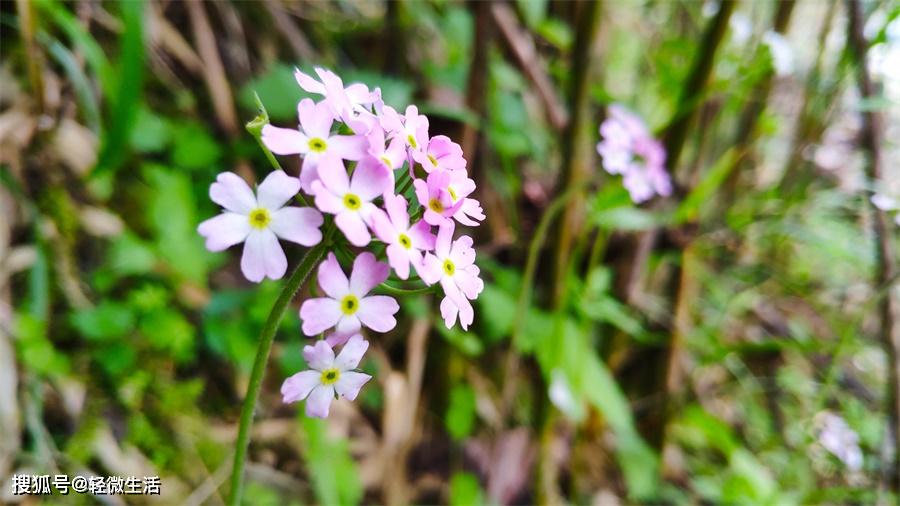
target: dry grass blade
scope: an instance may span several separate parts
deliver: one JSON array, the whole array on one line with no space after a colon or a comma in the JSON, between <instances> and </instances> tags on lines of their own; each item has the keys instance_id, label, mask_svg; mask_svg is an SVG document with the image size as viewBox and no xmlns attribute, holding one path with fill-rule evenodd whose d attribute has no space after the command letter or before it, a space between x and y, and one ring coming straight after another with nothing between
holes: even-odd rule
<instances>
[{"instance_id":1,"label":"dry grass blade","mask_svg":"<svg viewBox=\"0 0 900 506\"><path fill-rule=\"evenodd\" d=\"M210 94L218 123L230 136L237 135L239 127L231 89L216 44L216 39L203 3L196 1L189 1L187 5L195 40L200 57L205 64L203 68L203 76Z\"/></svg>"}]
</instances>

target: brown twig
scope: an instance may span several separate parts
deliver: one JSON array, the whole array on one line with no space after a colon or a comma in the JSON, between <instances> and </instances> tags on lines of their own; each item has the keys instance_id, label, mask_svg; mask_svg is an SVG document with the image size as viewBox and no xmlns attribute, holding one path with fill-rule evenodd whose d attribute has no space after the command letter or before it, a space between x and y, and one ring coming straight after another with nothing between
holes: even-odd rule
<instances>
[{"instance_id":1,"label":"brown twig","mask_svg":"<svg viewBox=\"0 0 900 506\"><path fill-rule=\"evenodd\" d=\"M893 447L894 451L886 452L887 461L883 462L883 484L896 494L900 489L900 466L896 444L900 431L900 333L896 328L892 294L890 289L879 305L880 329L880 339L889 358L889 369L886 400L888 409L887 447ZM867 52L869 45L863 30L864 22L862 8L858 0L847 0L847 27L848 47L856 64L857 84L862 99L871 99L877 95L876 88L867 66ZM891 233L892 226L886 212L872 204L873 221L872 225L876 246L875 257L876 261L875 286L884 286L893 278L896 268ZM878 110L869 108L862 111L862 129L860 133L860 144L867 154L866 175L872 182L882 179L881 123L882 119Z\"/></svg>"},{"instance_id":2,"label":"brown twig","mask_svg":"<svg viewBox=\"0 0 900 506\"><path fill-rule=\"evenodd\" d=\"M590 122L589 84L595 65L591 58L597 37L601 8L600 1L592 1L581 5L581 12L579 17L570 69L572 74L568 96L570 119L562 136L562 152L563 160L559 178L558 188L563 191L582 185L592 171L594 161ZM555 269L553 299L555 304L561 304L564 297L565 287L565 279L569 271L570 254L573 241L577 234L582 213L583 201L577 196L568 202L562 217L556 245Z\"/></svg>"},{"instance_id":3,"label":"brown twig","mask_svg":"<svg viewBox=\"0 0 900 506\"><path fill-rule=\"evenodd\" d=\"M502 38L515 58L521 70L533 84L542 102L551 125L556 129L561 130L567 125L568 121L566 110L558 96L544 66L541 62L533 41L525 31L521 29L513 8L505 2L496 2L490 4L490 12Z\"/></svg>"},{"instance_id":4,"label":"brown twig","mask_svg":"<svg viewBox=\"0 0 900 506\"><path fill-rule=\"evenodd\" d=\"M237 135L239 128L236 111L232 97L232 93L216 43L215 37L203 4L197 0L186 2L194 37L200 56L205 64L203 68L203 76L212 101L217 120L220 126L229 136L233 137Z\"/></svg>"},{"instance_id":5,"label":"brown twig","mask_svg":"<svg viewBox=\"0 0 900 506\"><path fill-rule=\"evenodd\" d=\"M304 35L294 23L290 19L288 14L280 4L274 0L265 0L264 4L272 19L278 32L286 39L292 50L296 58L302 61L309 61L313 60L315 56L315 52L312 46Z\"/></svg>"}]
</instances>

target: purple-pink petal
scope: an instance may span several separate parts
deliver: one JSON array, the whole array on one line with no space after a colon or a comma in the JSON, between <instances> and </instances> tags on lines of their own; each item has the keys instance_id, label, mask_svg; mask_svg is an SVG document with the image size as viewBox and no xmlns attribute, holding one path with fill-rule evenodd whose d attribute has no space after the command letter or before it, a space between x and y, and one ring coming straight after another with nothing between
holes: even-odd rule
<instances>
[{"instance_id":1,"label":"purple-pink petal","mask_svg":"<svg viewBox=\"0 0 900 506\"><path fill-rule=\"evenodd\" d=\"M229 211L247 215L257 206L255 197L251 189L243 179L236 174L229 172L218 173L217 180L210 187L209 193L211 200L220 205Z\"/></svg>"},{"instance_id":2,"label":"purple-pink petal","mask_svg":"<svg viewBox=\"0 0 900 506\"><path fill-rule=\"evenodd\" d=\"M270 125L266 125L262 128L261 135L261 140L266 147L275 154L282 155L302 154L308 151L308 138L296 129L290 129L277 127Z\"/></svg>"},{"instance_id":3,"label":"purple-pink petal","mask_svg":"<svg viewBox=\"0 0 900 506\"><path fill-rule=\"evenodd\" d=\"M350 185L350 192L356 194L365 201L370 201L392 189L393 179L393 173L376 159L370 156L361 160L354 171Z\"/></svg>"},{"instance_id":4,"label":"purple-pink petal","mask_svg":"<svg viewBox=\"0 0 900 506\"><path fill-rule=\"evenodd\" d=\"M359 302L359 307L357 315L362 324L369 328L378 332L387 332L393 329L396 325L396 320L393 315L399 311L399 306L395 299L389 296L378 295L362 298Z\"/></svg>"},{"instance_id":5,"label":"purple-pink petal","mask_svg":"<svg viewBox=\"0 0 900 506\"><path fill-rule=\"evenodd\" d=\"M302 330L305 335L312 336L319 334L336 325L340 320L342 316L339 302L331 298L313 298L305 300L301 306L299 314L302 321Z\"/></svg>"},{"instance_id":6,"label":"purple-pink petal","mask_svg":"<svg viewBox=\"0 0 900 506\"><path fill-rule=\"evenodd\" d=\"M257 202L258 206L274 211L282 207L293 197L300 191L300 183L299 179L290 176L283 171L278 170L270 173L259 186L257 190Z\"/></svg>"},{"instance_id":7,"label":"purple-pink petal","mask_svg":"<svg viewBox=\"0 0 900 506\"><path fill-rule=\"evenodd\" d=\"M369 347L369 343L358 334L351 336L335 359L334 366L340 370L345 371L357 368L362 358Z\"/></svg>"},{"instance_id":8,"label":"purple-pink petal","mask_svg":"<svg viewBox=\"0 0 900 506\"><path fill-rule=\"evenodd\" d=\"M354 261L350 279L350 291L358 297L361 297L368 293L376 286L386 280L389 275L390 270L388 265L377 261L374 255L370 252L365 252L357 256Z\"/></svg>"},{"instance_id":9,"label":"purple-pink petal","mask_svg":"<svg viewBox=\"0 0 900 506\"><path fill-rule=\"evenodd\" d=\"M371 379L371 376L367 374L351 371L342 372L338 381L333 385L338 394L350 401L354 401L363 385Z\"/></svg>"},{"instance_id":10,"label":"purple-pink petal","mask_svg":"<svg viewBox=\"0 0 900 506\"><path fill-rule=\"evenodd\" d=\"M281 388L284 403L293 403L305 399L315 387L319 385L320 381L321 373L311 370L306 370L293 375L285 380Z\"/></svg>"},{"instance_id":11,"label":"purple-pink petal","mask_svg":"<svg viewBox=\"0 0 900 506\"><path fill-rule=\"evenodd\" d=\"M312 345L304 346L303 353L304 359L310 368L319 371L325 370L334 366L335 356L332 348L324 340L318 340Z\"/></svg>"},{"instance_id":12,"label":"purple-pink petal","mask_svg":"<svg viewBox=\"0 0 900 506\"><path fill-rule=\"evenodd\" d=\"M286 271L287 265L287 260L275 234L269 229L251 231L246 239L241 261L241 269L247 279L253 282L259 282L266 277L273 279L280 279Z\"/></svg>"},{"instance_id":13,"label":"purple-pink petal","mask_svg":"<svg viewBox=\"0 0 900 506\"><path fill-rule=\"evenodd\" d=\"M318 282L323 291L330 297L334 299L340 299L349 293L350 289L349 281L333 252L329 252L325 260L319 265L318 272Z\"/></svg>"},{"instance_id":14,"label":"purple-pink petal","mask_svg":"<svg viewBox=\"0 0 900 506\"><path fill-rule=\"evenodd\" d=\"M320 228L324 221L320 212L314 209L306 207L286 207L272 213L269 227L279 238L300 244L308 247L318 244L322 238Z\"/></svg>"},{"instance_id":15,"label":"purple-pink petal","mask_svg":"<svg viewBox=\"0 0 900 506\"><path fill-rule=\"evenodd\" d=\"M334 388L330 385L319 385L313 389L307 399L305 411L307 416L311 417L324 418L328 417L330 405L334 397Z\"/></svg>"},{"instance_id":16,"label":"purple-pink petal","mask_svg":"<svg viewBox=\"0 0 900 506\"><path fill-rule=\"evenodd\" d=\"M350 243L355 246L360 247L368 245L371 240L371 235L360 213L348 211L344 211L336 215L335 220L335 224L343 233Z\"/></svg>"},{"instance_id":17,"label":"purple-pink petal","mask_svg":"<svg viewBox=\"0 0 900 506\"><path fill-rule=\"evenodd\" d=\"M211 251L222 251L233 245L243 242L247 237L251 229L248 219L246 215L229 212L225 212L199 224L197 229L199 234L205 238L205 244L207 249Z\"/></svg>"}]
</instances>

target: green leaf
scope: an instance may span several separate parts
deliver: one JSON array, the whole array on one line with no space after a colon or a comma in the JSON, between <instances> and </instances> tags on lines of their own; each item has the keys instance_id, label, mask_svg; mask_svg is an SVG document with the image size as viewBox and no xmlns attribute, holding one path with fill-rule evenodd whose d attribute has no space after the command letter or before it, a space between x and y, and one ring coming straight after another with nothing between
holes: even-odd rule
<instances>
[{"instance_id":1,"label":"green leaf","mask_svg":"<svg viewBox=\"0 0 900 506\"><path fill-rule=\"evenodd\" d=\"M703 205L709 201L733 169L738 157L736 149L732 148L725 152L706 173L700 182L687 196L675 212L675 223L679 224L697 218Z\"/></svg>"},{"instance_id":2,"label":"green leaf","mask_svg":"<svg viewBox=\"0 0 900 506\"><path fill-rule=\"evenodd\" d=\"M81 335L91 340L102 341L124 336L133 330L135 323L135 316L130 306L126 304L109 300L103 300L96 307L75 312L71 317L71 323Z\"/></svg>"},{"instance_id":3,"label":"green leaf","mask_svg":"<svg viewBox=\"0 0 900 506\"><path fill-rule=\"evenodd\" d=\"M486 504L482 490L480 486L478 478L473 474L466 472L455 472L450 479L450 502L451 506L469 506L481 504Z\"/></svg>"},{"instance_id":4,"label":"green leaf","mask_svg":"<svg viewBox=\"0 0 900 506\"><path fill-rule=\"evenodd\" d=\"M456 440L460 440L470 435L475 422L475 414L476 400L475 393L472 388L465 384L455 384L450 391L449 403L445 420L445 425L452 438Z\"/></svg>"},{"instance_id":5,"label":"green leaf","mask_svg":"<svg viewBox=\"0 0 900 506\"><path fill-rule=\"evenodd\" d=\"M154 164L148 164L143 167L142 173L150 186L146 200L149 223L156 235L158 255L168 263L170 268L182 277L202 285L206 283L208 263L213 256L205 249L202 239L196 231L196 206L188 175Z\"/></svg>"},{"instance_id":6,"label":"green leaf","mask_svg":"<svg viewBox=\"0 0 900 506\"><path fill-rule=\"evenodd\" d=\"M170 142L172 135L172 128L169 122L165 119L157 115L145 106L139 108L137 115L136 125L131 134L130 142L132 147L137 151L143 153L158 152L163 150Z\"/></svg>"},{"instance_id":7,"label":"green leaf","mask_svg":"<svg viewBox=\"0 0 900 506\"><path fill-rule=\"evenodd\" d=\"M359 481L357 468L348 451L347 441L331 439L327 434L326 427L327 421L300 415L303 438L303 445L305 460L318 504L345 505L358 504L363 496L363 489Z\"/></svg>"},{"instance_id":8,"label":"green leaf","mask_svg":"<svg viewBox=\"0 0 900 506\"><path fill-rule=\"evenodd\" d=\"M303 98L312 97L300 88L293 75L294 71L292 67L284 64L277 64L246 84L241 89L237 98L244 109L255 111L256 106L255 92L266 106L270 118L281 121L290 121L295 127L298 120L297 115L297 104Z\"/></svg>"},{"instance_id":9,"label":"green leaf","mask_svg":"<svg viewBox=\"0 0 900 506\"><path fill-rule=\"evenodd\" d=\"M141 317L139 327L145 339L156 349L167 352L178 362L185 362L193 358L193 349L195 338L194 327L177 311L169 309L159 309Z\"/></svg>"},{"instance_id":10,"label":"green leaf","mask_svg":"<svg viewBox=\"0 0 900 506\"><path fill-rule=\"evenodd\" d=\"M201 124L190 122L178 126L173 130L174 146L172 153L172 163L178 167L190 170L207 169L216 165L222 156L222 149L218 143Z\"/></svg>"}]
</instances>

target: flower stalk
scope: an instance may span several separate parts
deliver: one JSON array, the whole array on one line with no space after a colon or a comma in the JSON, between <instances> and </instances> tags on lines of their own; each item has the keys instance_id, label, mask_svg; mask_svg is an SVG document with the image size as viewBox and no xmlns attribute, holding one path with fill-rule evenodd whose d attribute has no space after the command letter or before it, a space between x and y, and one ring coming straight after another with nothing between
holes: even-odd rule
<instances>
[{"instance_id":1,"label":"flower stalk","mask_svg":"<svg viewBox=\"0 0 900 506\"><path fill-rule=\"evenodd\" d=\"M260 335L256 356L253 365L246 395L242 407L235 450L232 474L230 504L237 505L241 503L244 468L249 441L250 429L264 374L276 332L290 302L302 286L327 249L330 241L325 240L309 250L287 280L281 292L268 316Z\"/></svg>"}]
</instances>

